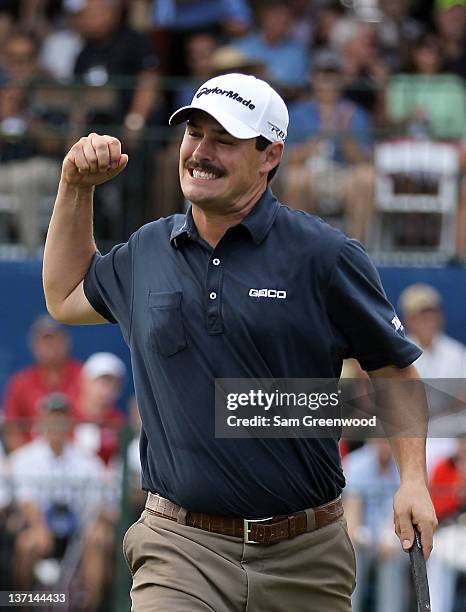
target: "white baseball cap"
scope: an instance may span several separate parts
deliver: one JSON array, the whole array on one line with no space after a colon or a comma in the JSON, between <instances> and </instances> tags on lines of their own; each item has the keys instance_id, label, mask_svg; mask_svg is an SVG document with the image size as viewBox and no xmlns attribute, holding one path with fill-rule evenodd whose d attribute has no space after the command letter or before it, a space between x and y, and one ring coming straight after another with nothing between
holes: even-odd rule
<instances>
[{"instance_id":1,"label":"white baseball cap","mask_svg":"<svg viewBox=\"0 0 466 612\"><path fill-rule=\"evenodd\" d=\"M90 356L84 364L82 370L83 374L87 379L92 380L105 376L112 376L116 378L123 379L126 373L126 367L122 360L112 353L100 352Z\"/></svg>"},{"instance_id":2,"label":"white baseball cap","mask_svg":"<svg viewBox=\"0 0 466 612\"><path fill-rule=\"evenodd\" d=\"M402 291L399 300L400 309L405 316L413 314L416 314L425 310L436 309L440 309L442 304L442 299L440 294L433 286L423 283L416 283L409 286Z\"/></svg>"},{"instance_id":3,"label":"white baseball cap","mask_svg":"<svg viewBox=\"0 0 466 612\"><path fill-rule=\"evenodd\" d=\"M177 125L188 120L194 110L200 110L206 112L219 122L228 133L239 139L246 139L262 136L273 142L285 140L289 121L288 111L285 103L281 97L268 83L253 76L236 73L231 73L217 76L204 83L196 92L190 105L182 107L172 114L169 120L169 125Z\"/></svg>"}]
</instances>

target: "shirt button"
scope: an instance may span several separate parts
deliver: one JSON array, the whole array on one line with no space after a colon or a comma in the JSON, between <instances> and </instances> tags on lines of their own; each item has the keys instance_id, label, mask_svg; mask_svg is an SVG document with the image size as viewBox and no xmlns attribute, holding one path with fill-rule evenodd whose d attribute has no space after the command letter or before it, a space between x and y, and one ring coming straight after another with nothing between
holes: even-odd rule
<instances>
[{"instance_id":1,"label":"shirt button","mask_svg":"<svg viewBox=\"0 0 466 612\"><path fill-rule=\"evenodd\" d=\"M220 263L220 259L216 258L214 258L212 262L214 266L218 266Z\"/></svg>"},{"instance_id":2,"label":"shirt button","mask_svg":"<svg viewBox=\"0 0 466 612\"><path fill-rule=\"evenodd\" d=\"M215 300L217 298L217 294L215 292L211 292L209 297L210 297L211 300Z\"/></svg>"}]
</instances>

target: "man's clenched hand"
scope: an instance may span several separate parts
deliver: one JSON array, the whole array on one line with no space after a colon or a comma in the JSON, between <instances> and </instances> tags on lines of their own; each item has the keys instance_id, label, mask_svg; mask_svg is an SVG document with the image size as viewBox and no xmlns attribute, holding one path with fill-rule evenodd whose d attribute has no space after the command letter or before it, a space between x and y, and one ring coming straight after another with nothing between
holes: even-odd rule
<instances>
[{"instance_id":1,"label":"man's clenched hand","mask_svg":"<svg viewBox=\"0 0 466 612\"><path fill-rule=\"evenodd\" d=\"M433 534L437 527L438 523L429 492L425 484L417 482L406 482L401 484L394 497L394 515L395 531L405 552L409 552L414 542L414 530L413 525L416 525L420 533L422 546L424 557L427 560L433 548Z\"/></svg>"},{"instance_id":2,"label":"man's clenched hand","mask_svg":"<svg viewBox=\"0 0 466 612\"><path fill-rule=\"evenodd\" d=\"M92 187L105 182L115 177L125 168L128 162L128 156L121 153L121 143L117 138L107 135L99 135L95 133L91 133L74 144L63 161L61 180L69 185L87 187Z\"/></svg>"}]
</instances>

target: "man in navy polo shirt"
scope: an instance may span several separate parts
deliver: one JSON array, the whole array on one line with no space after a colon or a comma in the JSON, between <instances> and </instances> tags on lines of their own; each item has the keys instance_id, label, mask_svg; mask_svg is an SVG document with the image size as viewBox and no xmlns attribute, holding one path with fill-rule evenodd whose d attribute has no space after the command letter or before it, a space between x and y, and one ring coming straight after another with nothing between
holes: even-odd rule
<instances>
[{"instance_id":1,"label":"man in navy polo shirt","mask_svg":"<svg viewBox=\"0 0 466 612\"><path fill-rule=\"evenodd\" d=\"M143 226L126 242L103 257L96 249L92 233L92 202L94 186L113 178L126 167L128 160L116 138L91 134L74 145L66 157L44 253L44 286L48 308L53 317L68 323L118 323L131 351L136 392L142 420L141 442L142 486L148 493L145 512L125 535L124 551L133 576L132 601L135 612L238 611L349 612L355 577L354 555L347 533L340 496L344 482L336 439L270 438L220 439L214 433L214 380L220 378L338 378L344 357L355 357L371 376L409 379L418 376L412 364L421 351L404 338L403 330L382 289L376 271L361 246L314 217L279 204L267 186L282 158L289 116L283 100L268 84L251 76L232 74L213 78L198 89L191 104L175 112L169 123L187 123L180 151L180 181L184 195L193 204L186 215L175 215ZM425 556L429 556L436 519L426 485L424 439L393 438L392 445L402 480L394 500L396 531L406 551L413 542L413 522L420 528Z\"/></svg>"}]
</instances>

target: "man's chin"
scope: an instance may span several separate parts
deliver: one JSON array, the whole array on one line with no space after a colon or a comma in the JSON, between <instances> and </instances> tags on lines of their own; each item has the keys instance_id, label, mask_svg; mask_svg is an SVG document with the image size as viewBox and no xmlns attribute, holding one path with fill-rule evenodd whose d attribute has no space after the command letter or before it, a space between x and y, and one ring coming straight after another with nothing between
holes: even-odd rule
<instances>
[{"instance_id":1,"label":"man's chin","mask_svg":"<svg viewBox=\"0 0 466 612\"><path fill-rule=\"evenodd\" d=\"M184 197L188 200L193 204L200 207L210 207L219 201L219 193L216 193L216 190L198 188L194 188L191 186L187 186L182 189Z\"/></svg>"}]
</instances>

